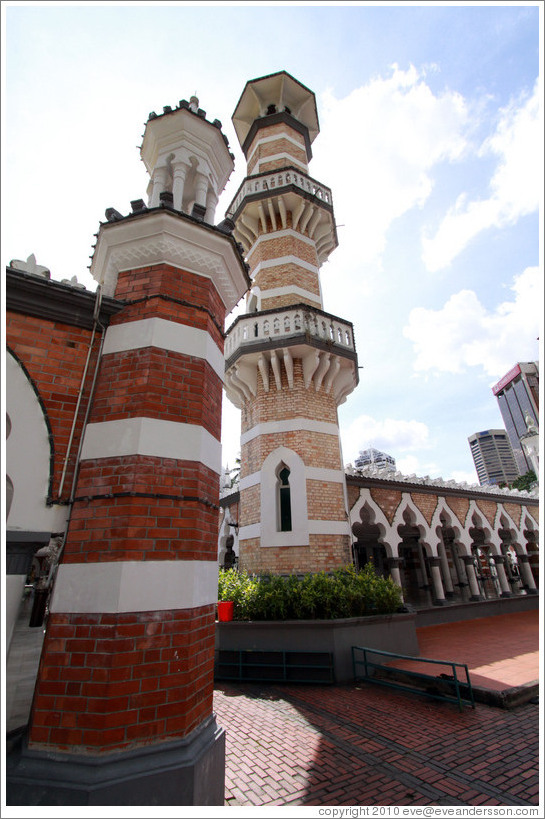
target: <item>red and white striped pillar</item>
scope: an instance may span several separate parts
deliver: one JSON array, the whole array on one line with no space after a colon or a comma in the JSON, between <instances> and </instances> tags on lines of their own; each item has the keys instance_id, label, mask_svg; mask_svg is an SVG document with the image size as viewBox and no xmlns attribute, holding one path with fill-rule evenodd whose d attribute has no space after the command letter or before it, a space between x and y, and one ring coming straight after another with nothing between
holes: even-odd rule
<instances>
[{"instance_id":1,"label":"red and white striped pillar","mask_svg":"<svg viewBox=\"0 0 545 819\"><path fill-rule=\"evenodd\" d=\"M217 598L217 547L224 318L249 286L247 269L231 235L167 208L158 208L101 226L92 264L106 292L125 304L107 331L90 421L85 432L78 481L65 550L57 576L34 699L26 758L26 779L19 777L19 792L42 794L34 804L223 804L224 772L224 736L212 712L215 605Z\"/></svg>"}]
</instances>

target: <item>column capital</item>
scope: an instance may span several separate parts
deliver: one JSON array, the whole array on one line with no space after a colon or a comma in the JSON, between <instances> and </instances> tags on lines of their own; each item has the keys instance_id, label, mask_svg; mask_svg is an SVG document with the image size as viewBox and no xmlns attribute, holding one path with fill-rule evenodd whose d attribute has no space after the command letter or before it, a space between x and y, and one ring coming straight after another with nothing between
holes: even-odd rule
<instances>
[{"instance_id":1,"label":"column capital","mask_svg":"<svg viewBox=\"0 0 545 819\"><path fill-rule=\"evenodd\" d=\"M495 564L505 564L506 560L506 559L505 555L501 555L492 553L490 557L494 560Z\"/></svg>"},{"instance_id":2,"label":"column capital","mask_svg":"<svg viewBox=\"0 0 545 819\"><path fill-rule=\"evenodd\" d=\"M388 557L387 560L387 565L389 569L396 568L400 568L403 562L403 559L398 557Z\"/></svg>"}]
</instances>

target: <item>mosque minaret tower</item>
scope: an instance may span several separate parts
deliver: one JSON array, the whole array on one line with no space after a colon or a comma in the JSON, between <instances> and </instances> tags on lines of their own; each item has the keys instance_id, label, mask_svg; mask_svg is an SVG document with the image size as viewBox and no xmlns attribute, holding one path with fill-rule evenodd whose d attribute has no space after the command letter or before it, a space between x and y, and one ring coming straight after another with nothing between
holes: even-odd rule
<instances>
[{"instance_id":1,"label":"mosque minaret tower","mask_svg":"<svg viewBox=\"0 0 545 819\"><path fill-rule=\"evenodd\" d=\"M225 386L228 397L242 411L239 528L240 569L258 572L298 573L332 568L350 563L350 532L337 409L359 382L352 323L323 311L319 269L338 244L331 190L308 175L312 143L319 131L315 94L284 71L247 82L233 115L234 126L247 162L247 174L226 214L234 224L234 236L243 246L253 279L245 314L236 319L227 333Z\"/></svg>"}]
</instances>

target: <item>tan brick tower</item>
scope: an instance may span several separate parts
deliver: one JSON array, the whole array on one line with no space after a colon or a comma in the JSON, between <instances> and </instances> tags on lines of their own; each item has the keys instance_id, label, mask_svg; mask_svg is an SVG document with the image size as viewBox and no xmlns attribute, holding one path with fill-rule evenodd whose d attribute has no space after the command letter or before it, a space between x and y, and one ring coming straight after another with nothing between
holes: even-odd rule
<instances>
[{"instance_id":1,"label":"tan brick tower","mask_svg":"<svg viewBox=\"0 0 545 819\"><path fill-rule=\"evenodd\" d=\"M242 412L239 532L240 568L255 572L296 573L341 567L351 561L344 474L339 435L337 407L357 385L358 372L352 324L323 311L319 270L338 243L330 189L308 176L311 145L319 130L314 93L284 71L248 82L233 114L233 123L247 161L248 173L227 212L235 224L234 233L245 249L253 280L245 314L237 319L228 331L225 348L227 396Z\"/></svg>"},{"instance_id":2,"label":"tan brick tower","mask_svg":"<svg viewBox=\"0 0 545 819\"><path fill-rule=\"evenodd\" d=\"M140 200L133 202L133 212L125 217L110 208L99 232L91 269L105 296L115 300L120 309L106 331L91 412L85 432L66 543L53 594L33 706L28 745L19 764L10 772L11 804L152 805L223 805L224 784L224 733L215 723L212 707L215 610L217 595L217 552L224 320L251 283L240 250L228 227L213 225L215 203L234 166L220 122L208 122L195 99L148 118L141 154L151 177L148 207Z\"/></svg>"}]
</instances>

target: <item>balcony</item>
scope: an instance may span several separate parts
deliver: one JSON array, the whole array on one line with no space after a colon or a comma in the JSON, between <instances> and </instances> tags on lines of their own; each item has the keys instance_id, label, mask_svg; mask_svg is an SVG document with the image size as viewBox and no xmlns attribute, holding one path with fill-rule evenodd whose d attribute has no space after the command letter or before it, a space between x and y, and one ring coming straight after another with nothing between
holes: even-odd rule
<instances>
[{"instance_id":1,"label":"balcony","mask_svg":"<svg viewBox=\"0 0 545 819\"><path fill-rule=\"evenodd\" d=\"M229 399L239 408L257 394L259 372L265 392L275 386L277 390L282 389L282 371L285 370L285 382L290 389L294 386L294 359L301 359L304 385L308 390L313 384L315 391L322 389L334 395L337 404L341 404L358 383L358 371L352 323L305 304L300 304L287 308L264 311L239 317L228 331L225 343L226 370L225 387Z\"/></svg>"},{"instance_id":2,"label":"balcony","mask_svg":"<svg viewBox=\"0 0 545 819\"><path fill-rule=\"evenodd\" d=\"M241 316L236 320L228 331L225 343L225 357L228 362L237 351L241 354L243 347L258 344L263 341L268 342L282 341L288 337L304 335L325 343L329 346L337 346L355 353L355 348L352 323L345 321L323 311L312 308L305 304L277 310L270 310Z\"/></svg>"},{"instance_id":3,"label":"balcony","mask_svg":"<svg viewBox=\"0 0 545 819\"><path fill-rule=\"evenodd\" d=\"M238 211L244 199L255 197L263 198L264 193L268 196L281 193L291 188L295 188L298 192L315 197L325 206L332 209L333 203L331 190L294 167L288 167L278 171L274 171L247 177L243 182L227 210L227 217L236 220Z\"/></svg>"}]
</instances>

